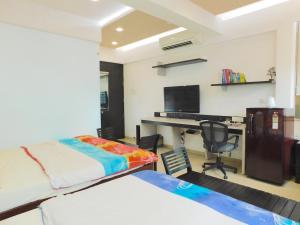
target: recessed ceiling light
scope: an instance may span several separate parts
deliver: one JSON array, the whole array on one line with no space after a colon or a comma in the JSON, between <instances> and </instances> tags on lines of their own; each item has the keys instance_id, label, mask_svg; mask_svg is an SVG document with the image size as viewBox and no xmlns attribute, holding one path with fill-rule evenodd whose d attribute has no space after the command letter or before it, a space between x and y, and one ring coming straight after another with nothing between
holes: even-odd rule
<instances>
[{"instance_id":1,"label":"recessed ceiling light","mask_svg":"<svg viewBox=\"0 0 300 225\"><path fill-rule=\"evenodd\" d=\"M129 13L134 10L133 8L126 6L124 7L118 11L101 20L100 22L99 20L99 25L102 27L107 24L110 23L115 20Z\"/></svg>"},{"instance_id":2,"label":"recessed ceiling light","mask_svg":"<svg viewBox=\"0 0 300 225\"><path fill-rule=\"evenodd\" d=\"M218 15L218 17L222 19L223 20L227 20L231 19L248 14L254 12L267 8L289 1L290 0L262 0L239 8L234 10L229 11Z\"/></svg>"},{"instance_id":3,"label":"recessed ceiling light","mask_svg":"<svg viewBox=\"0 0 300 225\"><path fill-rule=\"evenodd\" d=\"M116 30L118 32L123 32L125 30L121 27L117 27Z\"/></svg>"},{"instance_id":4,"label":"recessed ceiling light","mask_svg":"<svg viewBox=\"0 0 300 225\"><path fill-rule=\"evenodd\" d=\"M112 45L117 45L119 43L115 41L114 42L113 40Z\"/></svg>"},{"instance_id":5,"label":"recessed ceiling light","mask_svg":"<svg viewBox=\"0 0 300 225\"><path fill-rule=\"evenodd\" d=\"M99 0L91 0L89 1L95 2L99 2Z\"/></svg>"},{"instance_id":6,"label":"recessed ceiling light","mask_svg":"<svg viewBox=\"0 0 300 225\"><path fill-rule=\"evenodd\" d=\"M117 50L126 51L130 50L146 45L156 42L158 42L160 38L161 38L177 33L181 32L186 30L186 28L180 27L166 32L161 33L157 35L144 39L130 44L117 48Z\"/></svg>"}]
</instances>

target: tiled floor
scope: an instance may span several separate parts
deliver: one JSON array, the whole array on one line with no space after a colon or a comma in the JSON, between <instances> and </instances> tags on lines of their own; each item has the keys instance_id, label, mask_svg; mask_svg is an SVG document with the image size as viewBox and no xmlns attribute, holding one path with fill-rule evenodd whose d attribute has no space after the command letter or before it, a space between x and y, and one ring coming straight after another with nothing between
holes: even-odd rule
<instances>
[{"instance_id":1,"label":"tiled floor","mask_svg":"<svg viewBox=\"0 0 300 225\"><path fill-rule=\"evenodd\" d=\"M280 186L268 183L253 179L241 174L242 173L235 174L231 172L227 172L228 180L229 181L246 186L250 187L270 193L298 201L300 201L300 184L295 183L293 180L289 181L286 181L284 185ZM205 160L203 156L196 154L188 153L194 171L202 172L202 165ZM218 170L211 170L206 172L207 175L213 176L218 178L223 179L222 173ZM160 157L158 164L158 171L165 172L162 162ZM159 155L164 152L171 150L167 148L159 148L158 153ZM241 166L239 164L231 162L226 162L226 164L231 165L237 167Z\"/></svg>"}]
</instances>

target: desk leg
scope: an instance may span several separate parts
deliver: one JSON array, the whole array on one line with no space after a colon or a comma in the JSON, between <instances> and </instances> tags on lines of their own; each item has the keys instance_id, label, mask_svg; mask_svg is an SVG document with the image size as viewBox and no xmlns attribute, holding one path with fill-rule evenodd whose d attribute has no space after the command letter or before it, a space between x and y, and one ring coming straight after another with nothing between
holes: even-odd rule
<instances>
[{"instance_id":1,"label":"desk leg","mask_svg":"<svg viewBox=\"0 0 300 225\"><path fill-rule=\"evenodd\" d=\"M181 129L176 127L172 127L172 133L173 145L173 149L177 149L184 146L181 142L181 131L182 131Z\"/></svg>"},{"instance_id":2,"label":"desk leg","mask_svg":"<svg viewBox=\"0 0 300 225\"><path fill-rule=\"evenodd\" d=\"M214 158L214 154L210 152L208 152L205 148L205 159L208 160L213 159Z\"/></svg>"},{"instance_id":3,"label":"desk leg","mask_svg":"<svg viewBox=\"0 0 300 225\"><path fill-rule=\"evenodd\" d=\"M146 136L154 135L157 134L157 126L152 124L149 124L141 123L140 127L141 137Z\"/></svg>"},{"instance_id":4,"label":"desk leg","mask_svg":"<svg viewBox=\"0 0 300 225\"><path fill-rule=\"evenodd\" d=\"M245 142L246 138L246 130L247 129L243 128L243 134L241 135L242 137L242 150L241 148L242 152L242 174L245 174L245 153L246 155L245 151L246 145L246 140Z\"/></svg>"}]
</instances>

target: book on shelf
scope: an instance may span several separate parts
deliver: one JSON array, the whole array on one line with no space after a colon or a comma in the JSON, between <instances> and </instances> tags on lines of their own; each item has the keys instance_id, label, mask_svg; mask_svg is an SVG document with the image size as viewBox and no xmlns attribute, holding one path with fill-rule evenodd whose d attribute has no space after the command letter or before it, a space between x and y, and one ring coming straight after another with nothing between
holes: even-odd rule
<instances>
[{"instance_id":1,"label":"book on shelf","mask_svg":"<svg viewBox=\"0 0 300 225\"><path fill-rule=\"evenodd\" d=\"M241 72L236 73L234 72L230 69L223 69L222 72L222 84L239 83L245 83L246 81L246 77L244 73L239 73Z\"/></svg>"}]
</instances>

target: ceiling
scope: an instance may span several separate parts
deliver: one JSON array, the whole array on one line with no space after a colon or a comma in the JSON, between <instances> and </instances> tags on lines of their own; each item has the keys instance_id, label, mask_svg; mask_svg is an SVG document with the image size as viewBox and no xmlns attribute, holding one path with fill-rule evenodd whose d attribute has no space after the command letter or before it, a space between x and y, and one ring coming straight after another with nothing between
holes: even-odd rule
<instances>
[{"instance_id":1,"label":"ceiling","mask_svg":"<svg viewBox=\"0 0 300 225\"><path fill-rule=\"evenodd\" d=\"M163 32L176 28L176 26L163 20L139 11L134 11L118 19L102 28L102 40L101 45L110 48L114 48L138 41ZM116 0L97 0L99 1L84 0L24 0L45 8L60 11L86 19L91 20L92 23L96 25L101 20L123 9L126 5ZM122 32L116 32L116 27L121 27L125 30ZM112 45L113 40L117 42L117 45ZM94 26L94 29L100 29L100 27Z\"/></svg>"},{"instance_id":2,"label":"ceiling","mask_svg":"<svg viewBox=\"0 0 300 225\"><path fill-rule=\"evenodd\" d=\"M134 42L175 28L178 27L141 11L132 11L122 15L123 17L116 18L116 20L101 29L99 22L122 10L128 6L117 0L100 0L96 1L88 0L0 0L0 21L40 30L93 41L98 42L103 38L102 46L114 48ZM125 31L121 33L115 31L115 27L122 27ZM112 46L112 41L117 41L119 45Z\"/></svg>"},{"instance_id":3,"label":"ceiling","mask_svg":"<svg viewBox=\"0 0 300 225\"><path fill-rule=\"evenodd\" d=\"M219 14L236 9L249 4L260 1L261 0L191 0L192 2L211 13L216 15Z\"/></svg>"},{"instance_id":4,"label":"ceiling","mask_svg":"<svg viewBox=\"0 0 300 225\"><path fill-rule=\"evenodd\" d=\"M99 0L97 3L89 0L0 0L0 22L2 22L35 29L52 33L65 35L95 42L99 42L101 38L101 29L99 25L99 21L108 17L118 11L124 9L126 5L116 0Z\"/></svg>"},{"instance_id":5,"label":"ceiling","mask_svg":"<svg viewBox=\"0 0 300 225\"><path fill-rule=\"evenodd\" d=\"M79 16L95 20L100 20L123 8L125 5L115 0L100 0L93 2L95 1L87 0L28 0L30 1L40 5L58 10L63 11Z\"/></svg>"},{"instance_id":6,"label":"ceiling","mask_svg":"<svg viewBox=\"0 0 300 225\"><path fill-rule=\"evenodd\" d=\"M177 28L177 26L155 17L140 11L134 11L129 14L110 24L106 26L102 29L102 41L101 45L105 47L115 48L129 44L152 36L171 30ZM117 32L116 28L120 27L125 30L122 32ZM112 44L113 41L117 42L117 46Z\"/></svg>"},{"instance_id":7,"label":"ceiling","mask_svg":"<svg viewBox=\"0 0 300 225\"><path fill-rule=\"evenodd\" d=\"M285 4L258 12L235 20L223 22L216 20L214 14L218 14L230 10L258 1L259 0L153 0L99 0L95 2L91 0L0 0L0 21L3 22L45 31L97 42L101 39L100 33L102 29L103 39L102 46L114 48L134 42L178 27L184 27L190 30L203 33L207 30L212 30L218 35L226 36L232 35L233 30L238 34L242 33L235 30L242 29L244 33L249 30L247 24L239 22L242 18L249 19L248 23L255 23L253 30L260 26L266 24L270 27L274 27L277 23L271 22L271 18L280 19L274 15L285 12L287 16L279 18L289 19L292 14L287 10L295 10L299 13L300 0L291 0ZM124 9L127 5L137 10L124 16L101 28L98 22ZM115 31L116 27L122 27L125 31L119 33ZM277 13L268 14L268 16L262 16L274 10ZM119 42L117 46L112 46L113 41ZM199 6L195 8L195 3Z\"/></svg>"}]
</instances>

